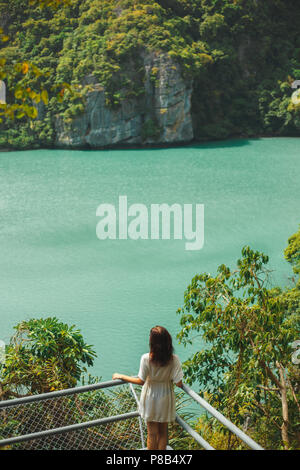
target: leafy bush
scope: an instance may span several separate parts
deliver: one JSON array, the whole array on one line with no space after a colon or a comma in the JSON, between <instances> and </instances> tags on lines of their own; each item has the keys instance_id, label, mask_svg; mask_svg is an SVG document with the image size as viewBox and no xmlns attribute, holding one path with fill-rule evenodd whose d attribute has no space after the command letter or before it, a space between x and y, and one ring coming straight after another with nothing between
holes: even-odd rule
<instances>
[{"instance_id":1,"label":"leafy bush","mask_svg":"<svg viewBox=\"0 0 300 470\"><path fill-rule=\"evenodd\" d=\"M195 353L185 364L186 378L191 383L196 381L201 384L202 392L208 394L211 401L218 410L222 411L238 426L247 426L248 432L266 448L277 449L299 448L299 367L292 362L292 342L299 339L300 331L300 231L289 239L285 257L292 264L295 275L294 285L284 290L277 288L268 288L267 256L245 247L235 269L231 270L224 265L219 266L218 273L215 277L205 273L195 276L186 290L184 308L179 310L182 329L178 337L185 344L190 344L195 332L200 333L205 343L205 348ZM201 418L198 425L202 435L212 436L211 424ZM226 433L217 427L219 444L223 449L226 444ZM241 445L235 440L228 440L227 449Z\"/></svg>"},{"instance_id":2,"label":"leafy bush","mask_svg":"<svg viewBox=\"0 0 300 470\"><path fill-rule=\"evenodd\" d=\"M7 347L5 364L1 376L1 387L8 396L13 391L17 393L26 391L30 393L42 393L54 390L75 386L85 369L82 365L92 366L95 353L90 345L86 344L79 330L61 322L55 317L43 319L33 319L19 323L15 328L16 333L11 342Z\"/></svg>"},{"instance_id":3,"label":"leafy bush","mask_svg":"<svg viewBox=\"0 0 300 470\"><path fill-rule=\"evenodd\" d=\"M10 63L19 62L33 63L40 68L42 76L25 76L22 82L37 90L42 85L51 98L51 88L65 82L75 85L82 83L86 76L93 74L106 91L106 105L116 107L124 100L143 95L144 90L145 72L143 62L145 52L167 52L174 61L180 63L183 75L193 82L192 104L195 138L200 140L225 138L230 136L277 135L299 135L300 106L291 106L291 82L300 77L300 40L298 26L300 19L300 5L298 0L269 2L253 2L221 0L214 2L186 0L120 0L116 2L111 0L74 0L57 9L29 5L26 0L0 0L0 17L6 18L3 26L9 41L0 45L0 58L5 57ZM33 133L21 122L13 121L2 124L0 135L0 145L19 147L53 145L55 140L54 127L55 115L59 113L69 118L81 112L84 104L74 103L69 92L61 95L61 102L46 108L42 132ZM41 2L47 5L54 2L50 0ZM155 73L150 76L155 84ZM11 132L12 126L17 132Z\"/></svg>"}]
</instances>

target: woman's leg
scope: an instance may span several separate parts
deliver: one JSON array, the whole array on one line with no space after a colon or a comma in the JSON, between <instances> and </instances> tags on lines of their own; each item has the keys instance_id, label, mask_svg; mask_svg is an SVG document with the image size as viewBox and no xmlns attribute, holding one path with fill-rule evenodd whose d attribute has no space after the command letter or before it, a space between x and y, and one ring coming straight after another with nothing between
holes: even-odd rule
<instances>
[{"instance_id":1,"label":"woman's leg","mask_svg":"<svg viewBox=\"0 0 300 470\"><path fill-rule=\"evenodd\" d=\"M168 423L166 422L162 423L158 423L158 450L166 450L166 448L168 441Z\"/></svg>"},{"instance_id":2,"label":"woman's leg","mask_svg":"<svg viewBox=\"0 0 300 470\"><path fill-rule=\"evenodd\" d=\"M159 430L159 426L157 426L161 423L153 422L147 422L147 449L150 450L157 450L159 449L158 444Z\"/></svg>"}]
</instances>

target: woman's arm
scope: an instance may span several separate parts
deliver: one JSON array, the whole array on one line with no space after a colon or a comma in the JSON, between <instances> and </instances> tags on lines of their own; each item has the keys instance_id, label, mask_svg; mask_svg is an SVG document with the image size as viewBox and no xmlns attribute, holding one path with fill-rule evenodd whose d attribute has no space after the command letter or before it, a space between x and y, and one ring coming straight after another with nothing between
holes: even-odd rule
<instances>
[{"instance_id":1,"label":"woman's arm","mask_svg":"<svg viewBox=\"0 0 300 470\"><path fill-rule=\"evenodd\" d=\"M112 377L113 380L117 380L118 379L131 383L139 385L143 385L144 383L145 382L138 377L133 377L117 373L114 373Z\"/></svg>"}]
</instances>

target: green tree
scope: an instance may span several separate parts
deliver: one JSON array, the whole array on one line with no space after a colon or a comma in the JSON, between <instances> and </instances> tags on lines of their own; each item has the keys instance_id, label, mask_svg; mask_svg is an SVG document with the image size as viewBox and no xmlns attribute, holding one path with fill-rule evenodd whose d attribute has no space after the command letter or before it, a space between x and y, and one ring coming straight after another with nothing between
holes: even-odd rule
<instances>
[{"instance_id":1,"label":"green tree","mask_svg":"<svg viewBox=\"0 0 300 470\"><path fill-rule=\"evenodd\" d=\"M96 355L91 345L86 344L79 330L73 326L69 326L61 322L55 317L43 319L33 319L19 323L15 328L16 332L6 350L6 357L4 366L0 372L0 398L24 394L42 393L75 386L85 369L84 364L91 366Z\"/></svg>"},{"instance_id":2,"label":"green tree","mask_svg":"<svg viewBox=\"0 0 300 470\"><path fill-rule=\"evenodd\" d=\"M300 338L300 298L299 279L291 289L268 288L268 256L244 246L242 253L242 258L238 260L236 269L232 270L224 265L219 266L218 273L215 277L205 273L195 276L185 292L183 309L177 310L181 315L181 330L178 337L183 344L192 343L195 332L202 336L204 348L193 355L185 364L186 377L190 383L197 381L200 385L201 391L208 393L216 406L238 425L244 425L249 418L251 423L251 431L266 447L293 448L300 445L299 434L299 367L292 364L292 342ZM294 273L298 275L300 246L299 234L290 238L286 256L290 262L298 263Z\"/></svg>"},{"instance_id":3,"label":"green tree","mask_svg":"<svg viewBox=\"0 0 300 470\"><path fill-rule=\"evenodd\" d=\"M83 84L92 77L104 88L107 106L118 107L123 100L142 98L145 91L145 54L167 54L173 59L174 67L180 65L182 76L193 81L192 110L195 140L222 139L232 136L283 135L298 136L300 127L300 105L291 102L291 83L300 77L300 44L299 33L300 9L298 0L266 2L247 1L165 0L71 0L0 0L0 78L6 81L8 92L7 105L0 105L0 116L3 120L0 130L0 146L6 148L42 147L55 145L55 126L58 114L68 125L84 108L84 99L89 90ZM64 84L71 84L72 94ZM153 137L159 141L159 133Z\"/></svg>"},{"instance_id":4,"label":"green tree","mask_svg":"<svg viewBox=\"0 0 300 470\"><path fill-rule=\"evenodd\" d=\"M300 228L297 233L293 234L288 240L288 245L284 252L285 257L288 262L293 266L293 270L295 274L300 274ZM298 281L299 283L299 278Z\"/></svg>"},{"instance_id":5,"label":"green tree","mask_svg":"<svg viewBox=\"0 0 300 470\"><path fill-rule=\"evenodd\" d=\"M32 62L25 59L14 60L11 56L14 56L14 47L7 47L11 38L4 30L0 23L0 80L4 80L8 86L9 103L0 103L0 123L3 121L13 121L15 118L20 119L25 118L31 120L37 119L38 113L38 104L41 102L47 105L49 100L49 96L48 91L45 86L49 72L44 72ZM27 2L32 9L35 5L41 8L57 9L60 6L66 6L70 4L71 0L28 0ZM65 88L71 90L68 84L57 84L51 87L51 94L56 96L58 100L62 99ZM17 2L16 8L22 11L23 7L22 2ZM5 53L1 53L1 49L4 49ZM4 6L0 1L0 7Z\"/></svg>"}]
</instances>

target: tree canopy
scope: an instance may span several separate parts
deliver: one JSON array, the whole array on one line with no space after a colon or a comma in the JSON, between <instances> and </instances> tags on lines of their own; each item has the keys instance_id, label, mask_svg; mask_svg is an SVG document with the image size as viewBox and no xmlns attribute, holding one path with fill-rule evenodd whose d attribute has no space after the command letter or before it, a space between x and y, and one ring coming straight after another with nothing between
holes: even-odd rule
<instances>
[{"instance_id":1,"label":"tree canopy","mask_svg":"<svg viewBox=\"0 0 300 470\"><path fill-rule=\"evenodd\" d=\"M195 343L195 336L200 335L204 343L204 347L193 355L185 364L185 371L190 383L196 382L200 384L200 391L208 394L218 407L238 425L244 425L249 417L252 426L266 448L283 447L294 448L299 446L299 392L300 375L299 366L292 363L292 343L300 338L300 302L299 259L300 253L299 232L289 239L288 246L285 252L286 257L294 266L294 271L297 276L292 286L286 289L271 287L268 278L268 257L245 246L234 270L220 264L216 277L206 273L194 276L185 293L183 308L178 310L182 329L177 338L184 344Z\"/></svg>"},{"instance_id":2,"label":"tree canopy","mask_svg":"<svg viewBox=\"0 0 300 470\"><path fill-rule=\"evenodd\" d=\"M282 0L258 2L254 0L222 0L216 1L168 0L108 0L36 1L29 5L28 0L1 0L0 5L2 44L0 48L0 77L9 70L7 101L11 106L0 131L0 145L20 147L53 145L55 138L55 117L58 113L68 122L84 110L86 89L82 86L85 78L92 74L105 89L107 106L118 106L120 102L143 94L145 74L142 56L147 52L166 53L182 66L183 75L193 80L192 111L196 140L219 139L231 136L280 135L300 135L300 106L291 101L291 84L300 77L300 40L299 36L300 6L296 0L286 2ZM13 117L19 118L11 125L10 121ZM67 88L64 84L71 84L73 88ZM152 80L155 85L155 69Z\"/></svg>"},{"instance_id":3,"label":"tree canopy","mask_svg":"<svg viewBox=\"0 0 300 470\"><path fill-rule=\"evenodd\" d=\"M96 355L92 347L85 342L80 332L74 325L70 326L61 322L55 316L43 319L33 319L19 323L15 328L16 332L10 343L6 348L6 354L5 363L0 375L1 381L0 399L4 396L8 397L13 394L36 393L43 393L54 390L72 387L76 385L85 369L84 365L91 366Z\"/></svg>"}]
</instances>

